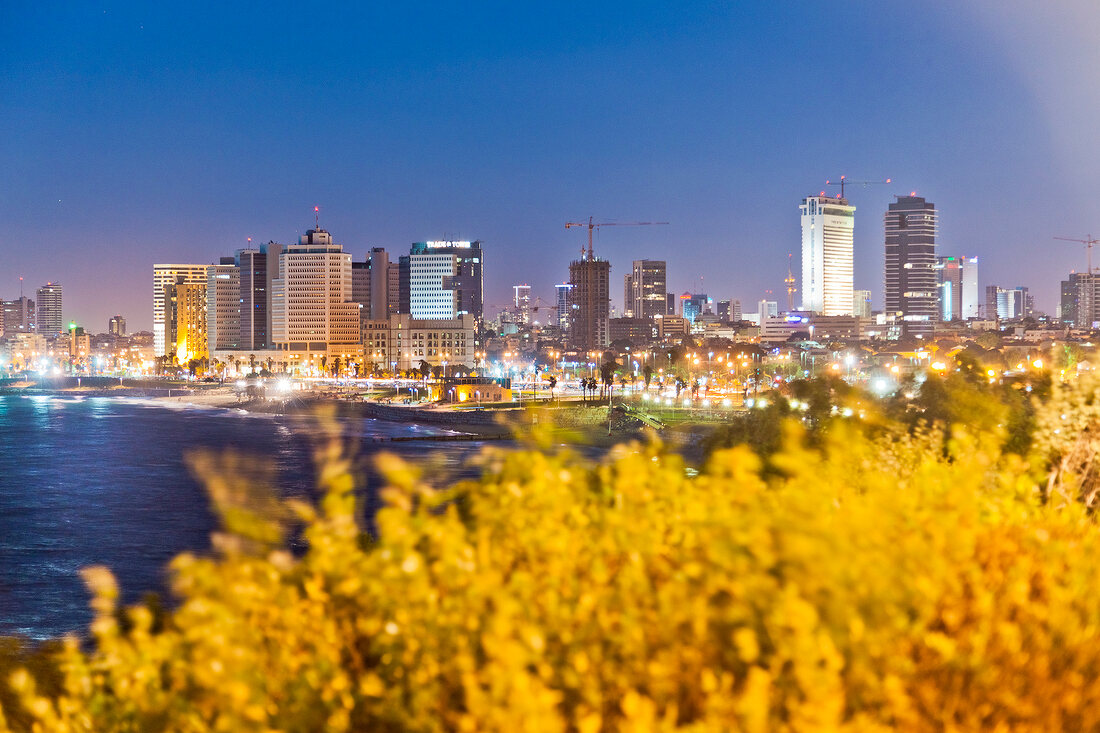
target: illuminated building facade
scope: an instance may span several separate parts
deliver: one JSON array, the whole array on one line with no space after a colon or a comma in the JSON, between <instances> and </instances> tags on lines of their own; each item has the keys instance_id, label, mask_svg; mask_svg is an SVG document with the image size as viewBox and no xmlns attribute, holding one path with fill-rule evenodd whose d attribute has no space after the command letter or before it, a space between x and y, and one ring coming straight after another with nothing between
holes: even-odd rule
<instances>
[{"instance_id":1,"label":"illuminated building facade","mask_svg":"<svg viewBox=\"0 0 1100 733\"><path fill-rule=\"evenodd\" d=\"M153 322L154 352L155 356L167 356L175 353L175 341L168 339L169 321L167 310L166 294L169 287L174 286L179 282L200 284L205 286L207 265L195 264L154 264L153 269Z\"/></svg>"},{"instance_id":2,"label":"illuminated building facade","mask_svg":"<svg viewBox=\"0 0 1100 733\"><path fill-rule=\"evenodd\" d=\"M19 333L37 333L35 322L36 318L35 301L25 296L20 296L19 298L7 301L0 301L0 321L3 327L2 333L7 336Z\"/></svg>"},{"instance_id":3,"label":"illuminated building facade","mask_svg":"<svg viewBox=\"0 0 1100 733\"><path fill-rule=\"evenodd\" d=\"M333 243L330 233L322 229L311 229L302 235L298 244L285 246L279 257L279 276L272 280L272 341L275 348L284 351L343 350L360 343L359 304L352 300L351 254L343 252L342 246Z\"/></svg>"},{"instance_id":4,"label":"illuminated building facade","mask_svg":"<svg viewBox=\"0 0 1100 733\"><path fill-rule=\"evenodd\" d=\"M408 313L417 319L453 319L463 314L469 314L480 320L483 315L483 253L480 241L428 241L413 244L407 260L408 274Z\"/></svg>"},{"instance_id":5,"label":"illuminated building facade","mask_svg":"<svg viewBox=\"0 0 1100 733\"><path fill-rule=\"evenodd\" d=\"M937 212L933 204L918 196L898 196L896 202L890 204L884 216L885 240L885 268L884 311L886 315L900 321L906 334L930 335L940 315L937 263L935 253L937 226Z\"/></svg>"},{"instance_id":6,"label":"illuminated building facade","mask_svg":"<svg viewBox=\"0 0 1100 733\"><path fill-rule=\"evenodd\" d=\"M36 326L37 332L51 338L58 336L62 333L64 323L62 312L63 290L61 284L49 282L36 290Z\"/></svg>"},{"instance_id":7,"label":"illuminated building facade","mask_svg":"<svg viewBox=\"0 0 1100 733\"><path fill-rule=\"evenodd\" d=\"M241 316L242 312L240 296L241 292L240 268L236 266L234 258L224 258L220 264L208 266L207 273L206 294L207 298L206 309L206 333L209 350L230 350L238 348L241 332Z\"/></svg>"},{"instance_id":8,"label":"illuminated building facade","mask_svg":"<svg viewBox=\"0 0 1100 733\"><path fill-rule=\"evenodd\" d=\"M962 320L978 318L979 314L978 257L945 256L937 258L937 269L939 292L940 317L943 321Z\"/></svg>"},{"instance_id":9,"label":"illuminated building facade","mask_svg":"<svg viewBox=\"0 0 1100 733\"><path fill-rule=\"evenodd\" d=\"M852 314L854 283L854 208L843 198L832 198L822 195L805 198L800 206L802 235L802 310L828 315L848 315Z\"/></svg>"},{"instance_id":10,"label":"illuminated building facade","mask_svg":"<svg viewBox=\"0 0 1100 733\"><path fill-rule=\"evenodd\" d=\"M648 319L665 315L667 290L666 262L654 260L635 260L632 264L632 272L624 277L624 313L629 317Z\"/></svg>"},{"instance_id":11,"label":"illuminated building facade","mask_svg":"<svg viewBox=\"0 0 1100 733\"><path fill-rule=\"evenodd\" d=\"M555 285L556 295L557 324L563 333L568 331L571 321L572 299L572 294L573 285L569 283L564 283Z\"/></svg>"},{"instance_id":12,"label":"illuminated building facade","mask_svg":"<svg viewBox=\"0 0 1100 733\"><path fill-rule=\"evenodd\" d=\"M375 320L364 324L364 361L375 368L396 368L400 373L418 370L423 362L433 367L441 367L445 364L456 369L476 366L476 319L469 313L454 319L417 319L408 314L394 314L383 320Z\"/></svg>"},{"instance_id":13,"label":"illuminated building facade","mask_svg":"<svg viewBox=\"0 0 1100 733\"><path fill-rule=\"evenodd\" d=\"M175 283L167 286L165 291L167 328L166 333L167 348L171 351L165 355L175 357L176 364L184 368L191 360L208 358L206 323L207 301L206 282L187 282L185 275L179 275Z\"/></svg>"}]
</instances>

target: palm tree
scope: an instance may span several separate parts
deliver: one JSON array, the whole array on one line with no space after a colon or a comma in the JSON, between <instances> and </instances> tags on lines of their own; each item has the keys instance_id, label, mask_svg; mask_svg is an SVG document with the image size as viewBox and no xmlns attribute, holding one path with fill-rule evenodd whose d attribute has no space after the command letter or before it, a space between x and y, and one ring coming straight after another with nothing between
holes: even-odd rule
<instances>
[{"instance_id":1,"label":"palm tree","mask_svg":"<svg viewBox=\"0 0 1100 733\"><path fill-rule=\"evenodd\" d=\"M643 367L643 377L646 391L648 394L653 375L653 367L646 363Z\"/></svg>"},{"instance_id":2,"label":"palm tree","mask_svg":"<svg viewBox=\"0 0 1100 733\"><path fill-rule=\"evenodd\" d=\"M600 377L603 385L610 389L613 384L615 374L620 365L613 361L607 361L600 368ZM603 394L601 389L601 399Z\"/></svg>"}]
</instances>

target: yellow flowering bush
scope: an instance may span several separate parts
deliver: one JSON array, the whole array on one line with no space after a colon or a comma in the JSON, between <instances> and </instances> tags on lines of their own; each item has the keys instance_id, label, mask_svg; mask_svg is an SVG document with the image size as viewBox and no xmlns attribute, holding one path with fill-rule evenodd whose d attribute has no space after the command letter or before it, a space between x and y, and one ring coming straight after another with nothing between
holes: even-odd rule
<instances>
[{"instance_id":1,"label":"yellow flowering bush","mask_svg":"<svg viewBox=\"0 0 1100 733\"><path fill-rule=\"evenodd\" d=\"M69 638L55 658L59 676L45 692L29 671L11 674L4 730L75 731L559 731L1100 730L1100 531L1081 502L1047 503L1022 457L1002 453L1000 437L954 430L947 442L936 429L867 434L839 423L812 449L792 424L764 475L759 457L744 446L716 451L698 476L656 442L617 447L600 463L547 447L483 452L481 479L434 488L421 468L384 455L378 461L386 480L373 537L361 529L351 451L338 437L323 443L318 455L320 500L316 506L278 499L265 472L239 456L198 457L194 467L207 484L225 524L211 557L182 554L171 566L177 606L161 616L142 606L120 610L114 580L105 568L86 571L96 613L89 645ZM286 549L287 537L300 530L308 549L296 555Z\"/></svg>"}]
</instances>

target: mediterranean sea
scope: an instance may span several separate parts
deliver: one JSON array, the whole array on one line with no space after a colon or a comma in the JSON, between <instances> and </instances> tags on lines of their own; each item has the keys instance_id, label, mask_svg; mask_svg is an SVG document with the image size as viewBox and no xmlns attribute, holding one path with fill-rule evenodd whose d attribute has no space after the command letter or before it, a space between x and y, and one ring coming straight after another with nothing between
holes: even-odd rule
<instances>
[{"instance_id":1,"label":"mediterranean sea","mask_svg":"<svg viewBox=\"0 0 1100 733\"><path fill-rule=\"evenodd\" d=\"M152 591L167 599L167 563L181 551L207 552L217 523L204 490L186 467L186 456L195 451L228 449L257 456L275 469L279 488L286 496L312 497L315 485L312 458L316 425L311 417L250 414L237 410L194 408L182 403L124 398L0 395L0 634L42 639L85 630L91 616L79 569L92 565L107 565L119 579L124 603L134 603ZM433 484L477 474L465 463L483 445L479 442L419 442L375 443L373 439L443 432L435 428L362 419L343 422L344 432L361 437L364 520L368 522L377 506L378 479L370 471L370 456L383 449L423 462L430 452Z\"/></svg>"}]
</instances>

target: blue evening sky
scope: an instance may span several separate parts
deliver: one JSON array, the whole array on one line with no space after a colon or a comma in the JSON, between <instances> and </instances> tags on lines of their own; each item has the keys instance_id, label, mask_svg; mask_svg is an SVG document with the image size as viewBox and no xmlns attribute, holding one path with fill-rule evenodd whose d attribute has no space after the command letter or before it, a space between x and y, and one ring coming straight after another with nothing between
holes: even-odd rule
<instances>
[{"instance_id":1,"label":"blue evening sky","mask_svg":"<svg viewBox=\"0 0 1100 733\"><path fill-rule=\"evenodd\" d=\"M597 234L596 253L611 260L613 302L621 305L623 276L633 258L668 259L670 290L704 290L716 299L740 298L748 312L769 289L782 305L788 252L799 256L798 200L822 189L826 178L893 179L895 184L849 190L856 213L856 287L870 289L881 308L883 213L892 196L915 190L941 209L940 253L980 256L980 285L1031 286L1040 309L1054 313L1059 278L1085 265L1084 249L1051 238L1100 233L1090 194L1100 167L1097 145L1100 10L1090 2L759 2L351 3L316 9L299 2L230 3L26 2L0 2L0 297L15 297L23 274L29 292L49 278L66 286L65 316L99 332L114 312L127 316L131 330L150 327L153 262L211 262L254 240L290 241L313 224L313 205L321 205L321 223L360 260L372 245L401 254L413 241L442 238L482 239L486 250L486 302L506 304L513 284L527 282L548 302L585 236L562 225L579 218L670 221L667 227L609 228Z\"/></svg>"}]
</instances>

